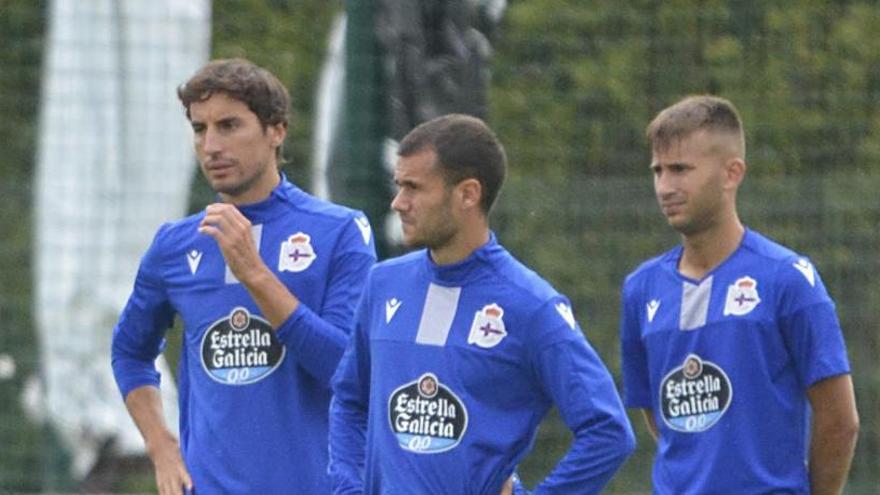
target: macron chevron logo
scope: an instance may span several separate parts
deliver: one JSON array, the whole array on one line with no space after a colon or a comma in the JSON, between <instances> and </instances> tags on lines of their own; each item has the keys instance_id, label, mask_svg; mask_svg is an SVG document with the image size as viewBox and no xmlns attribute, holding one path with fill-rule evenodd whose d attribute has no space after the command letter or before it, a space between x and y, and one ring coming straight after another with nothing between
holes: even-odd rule
<instances>
[{"instance_id":1,"label":"macron chevron logo","mask_svg":"<svg viewBox=\"0 0 880 495\"><path fill-rule=\"evenodd\" d=\"M403 302L395 298L391 299L386 301L385 308L386 319L386 323L390 323L391 320L394 316Z\"/></svg>"},{"instance_id":2,"label":"macron chevron logo","mask_svg":"<svg viewBox=\"0 0 880 495\"><path fill-rule=\"evenodd\" d=\"M647 315L649 323L652 322L656 314L656 313L660 306L660 301L656 299L652 300L646 305Z\"/></svg>"},{"instance_id":3,"label":"macron chevron logo","mask_svg":"<svg viewBox=\"0 0 880 495\"><path fill-rule=\"evenodd\" d=\"M198 268L202 256L201 252L194 250L187 253L187 262L190 268L191 274L195 274Z\"/></svg>"},{"instance_id":4,"label":"macron chevron logo","mask_svg":"<svg viewBox=\"0 0 880 495\"><path fill-rule=\"evenodd\" d=\"M371 228L369 221L366 217L355 217L354 220L364 240L365 244L369 244L372 235Z\"/></svg>"},{"instance_id":5,"label":"macron chevron logo","mask_svg":"<svg viewBox=\"0 0 880 495\"><path fill-rule=\"evenodd\" d=\"M555 305L556 310L569 326L574 330L576 323L571 307L561 301Z\"/></svg>"},{"instance_id":6,"label":"macron chevron logo","mask_svg":"<svg viewBox=\"0 0 880 495\"><path fill-rule=\"evenodd\" d=\"M793 263L794 268L801 272L810 284L811 286L815 287L815 272L813 267L805 258L800 258L797 262Z\"/></svg>"}]
</instances>

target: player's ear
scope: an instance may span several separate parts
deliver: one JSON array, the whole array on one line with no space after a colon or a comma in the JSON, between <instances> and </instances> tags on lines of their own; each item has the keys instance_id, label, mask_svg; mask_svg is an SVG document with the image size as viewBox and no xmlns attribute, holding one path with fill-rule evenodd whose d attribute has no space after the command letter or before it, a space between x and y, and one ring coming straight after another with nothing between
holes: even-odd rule
<instances>
[{"instance_id":1,"label":"player's ear","mask_svg":"<svg viewBox=\"0 0 880 495\"><path fill-rule=\"evenodd\" d=\"M725 170L727 181L730 186L735 188L738 187L745 177L747 166L744 159L737 157L727 159L725 166Z\"/></svg>"},{"instance_id":2,"label":"player's ear","mask_svg":"<svg viewBox=\"0 0 880 495\"><path fill-rule=\"evenodd\" d=\"M282 145L286 136L287 128L286 124L282 123L278 123L276 124L267 126L267 132L269 133L273 147L278 147Z\"/></svg>"},{"instance_id":3,"label":"player's ear","mask_svg":"<svg viewBox=\"0 0 880 495\"><path fill-rule=\"evenodd\" d=\"M460 204L463 209L479 208L482 192L482 188L480 182L474 178L469 178L461 181L456 187L456 194L458 195Z\"/></svg>"}]
</instances>

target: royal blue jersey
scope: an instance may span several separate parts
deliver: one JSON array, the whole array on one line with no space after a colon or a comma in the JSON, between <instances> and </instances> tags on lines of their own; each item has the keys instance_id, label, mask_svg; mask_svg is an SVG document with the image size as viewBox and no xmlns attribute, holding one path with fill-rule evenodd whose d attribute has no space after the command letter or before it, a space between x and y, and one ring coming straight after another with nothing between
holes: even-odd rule
<instances>
[{"instance_id":1,"label":"royal blue jersey","mask_svg":"<svg viewBox=\"0 0 880 495\"><path fill-rule=\"evenodd\" d=\"M660 432L653 473L654 494L806 494L810 492L807 466L810 420L806 389L822 379L850 372L844 342L833 304L814 266L806 259L748 229L738 249L701 280L692 280L677 271L683 248L678 247L641 265L624 283L621 331L625 403L630 407L650 409Z\"/></svg>"},{"instance_id":2,"label":"royal blue jersey","mask_svg":"<svg viewBox=\"0 0 880 495\"><path fill-rule=\"evenodd\" d=\"M553 403L574 435L573 446L535 493L597 494L635 446L632 431L608 371L588 343L575 320L568 300L498 245L493 235L489 242L460 263L438 267L425 249L374 266L357 313L354 333L333 382L334 398L331 405L330 469L336 494L496 494L531 447L539 424Z\"/></svg>"},{"instance_id":3,"label":"royal blue jersey","mask_svg":"<svg viewBox=\"0 0 880 495\"><path fill-rule=\"evenodd\" d=\"M141 262L133 291L113 333L112 358L114 374L123 397L138 386L158 385L159 377L154 364L176 312L183 322L182 348L178 370L181 450L197 493L263 494L274 493L328 493L327 453L329 381L344 350L356 304L376 255L369 225L363 214L311 197L284 179L265 201L238 208L249 221L263 261L301 302L296 311L274 331L243 285L237 281L225 262L216 240L197 231L205 212L162 226Z\"/></svg>"}]
</instances>

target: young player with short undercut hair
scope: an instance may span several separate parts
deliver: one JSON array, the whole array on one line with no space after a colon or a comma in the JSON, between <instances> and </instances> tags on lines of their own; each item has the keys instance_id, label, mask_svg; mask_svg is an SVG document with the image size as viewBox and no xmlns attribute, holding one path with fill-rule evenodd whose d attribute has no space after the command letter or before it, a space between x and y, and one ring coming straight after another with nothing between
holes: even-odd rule
<instances>
[{"instance_id":1,"label":"young player with short undercut hair","mask_svg":"<svg viewBox=\"0 0 880 495\"><path fill-rule=\"evenodd\" d=\"M649 428L658 442L653 474L655 495L713 494L840 494L845 483L857 437L858 419L846 350L834 305L810 260L742 225L736 211L736 193L746 173L744 132L738 112L728 100L711 96L688 97L659 113L646 130L653 149L651 164L657 201L670 226L681 234L682 245L644 263L624 281L621 330L625 404L643 410Z\"/></svg>"}]
</instances>

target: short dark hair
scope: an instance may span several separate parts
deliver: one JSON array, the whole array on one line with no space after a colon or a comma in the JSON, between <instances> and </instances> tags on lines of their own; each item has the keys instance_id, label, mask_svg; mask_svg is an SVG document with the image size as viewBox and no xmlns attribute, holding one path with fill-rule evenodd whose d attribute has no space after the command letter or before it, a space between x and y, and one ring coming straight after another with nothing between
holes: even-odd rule
<instances>
[{"instance_id":1,"label":"short dark hair","mask_svg":"<svg viewBox=\"0 0 880 495\"><path fill-rule=\"evenodd\" d=\"M687 97L661 111L648 126L646 130L646 136L651 142L653 149L663 150L667 149L675 142L682 140L698 130L704 130L729 134L736 136L745 153L745 141L742 121L736 108L729 100L715 96L705 95L696 95Z\"/></svg>"},{"instance_id":2,"label":"short dark hair","mask_svg":"<svg viewBox=\"0 0 880 495\"><path fill-rule=\"evenodd\" d=\"M402 157L410 156L427 149L433 150L437 156L437 163L448 185L454 185L468 178L474 178L480 183L482 190L480 205L484 214L488 215L498 196L506 175L507 161L505 150L493 131L479 118L462 114L448 114L431 120L421 124L407 134L400 143L397 154Z\"/></svg>"},{"instance_id":3,"label":"short dark hair","mask_svg":"<svg viewBox=\"0 0 880 495\"><path fill-rule=\"evenodd\" d=\"M257 116L264 130L269 126L279 124L288 125L290 98L287 90L277 77L270 72L243 58L213 60L194 74L189 80L178 88L178 96L186 110L187 118L191 118L190 113L190 105L194 102L207 100L214 92L221 92L246 104L251 111Z\"/></svg>"}]
</instances>

